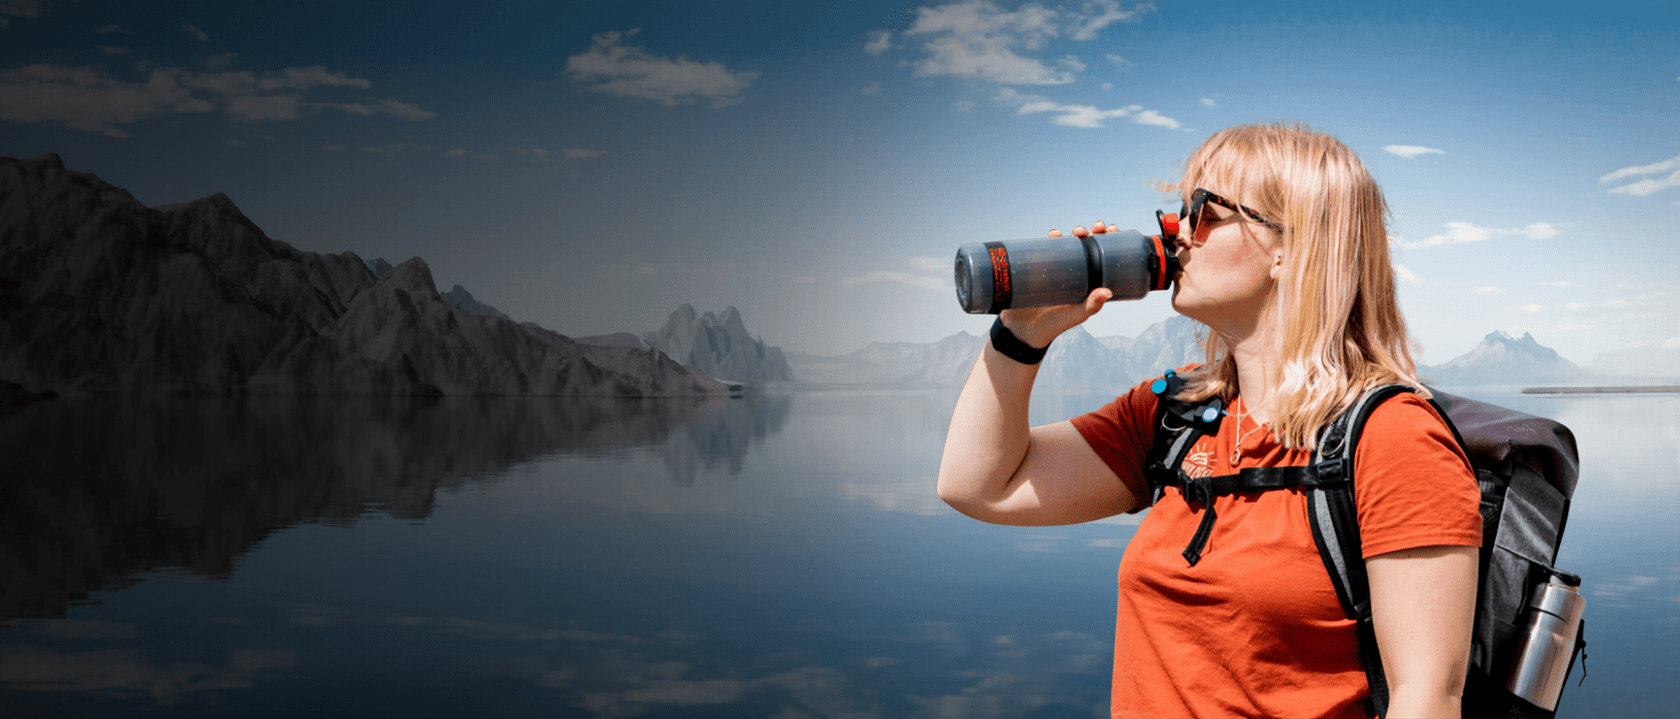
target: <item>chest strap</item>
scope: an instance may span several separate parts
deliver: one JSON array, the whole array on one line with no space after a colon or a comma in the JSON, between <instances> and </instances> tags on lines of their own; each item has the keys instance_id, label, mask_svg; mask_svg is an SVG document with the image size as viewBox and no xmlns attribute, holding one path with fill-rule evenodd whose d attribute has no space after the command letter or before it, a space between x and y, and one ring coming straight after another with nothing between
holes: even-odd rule
<instances>
[{"instance_id":1,"label":"chest strap","mask_svg":"<svg viewBox=\"0 0 1680 719\"><path fill-rule=\"evenodd\" d=\"M1181 470L1173 472L1171 477L1162 475L1157 482L1161 486L1178 488L1186 502L1192 506L1201 504L1201 521L1182 554L1192 567L1199 562L1217 518L1213 500L1218 497L1244 493L1301 488L1326 488L1346 483L1343 459L1321 461L1315 466L1254 467L1241 469L1236 474L1191 478Z\"/></svg>"}]
</instances>

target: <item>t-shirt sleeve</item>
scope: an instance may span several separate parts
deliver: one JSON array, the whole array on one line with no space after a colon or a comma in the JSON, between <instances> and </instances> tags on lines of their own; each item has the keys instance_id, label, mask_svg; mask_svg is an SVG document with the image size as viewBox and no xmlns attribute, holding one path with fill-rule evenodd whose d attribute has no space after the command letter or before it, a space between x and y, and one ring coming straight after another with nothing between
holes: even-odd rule
<instances>
[{"instance_id":1,"label":"t-shirt sleeve","mask_svg":"<svg viewBox=\"0 0 1680 719\"><path fill-rule=\"evenodd\" d=\"M1135 512L1147 507L1151 500L1144 474L1144 463L1153 440L1152 424L1157 405L1156 396L1149 390L1148 383L1138 385L1098 410L1072 418L1071 422L1097 454L1139 500Z\"/></svg>"},{"instance_id":2,"label":"t-shirt sleeve","mask_svg":"<svg viewBox=\"0 0 1680 719\"><path fill-rule=\"evenodd\" d=\"M1480 494L1470 463L1447 427L1427 401L1407 392L1388 400L1373 411L1361 435L1355 459L1355 495L1365 559L1405 549L1443 545L1480 547L1482 540L1482 522L1479 510Z\"/></svg>"}]
</instances>

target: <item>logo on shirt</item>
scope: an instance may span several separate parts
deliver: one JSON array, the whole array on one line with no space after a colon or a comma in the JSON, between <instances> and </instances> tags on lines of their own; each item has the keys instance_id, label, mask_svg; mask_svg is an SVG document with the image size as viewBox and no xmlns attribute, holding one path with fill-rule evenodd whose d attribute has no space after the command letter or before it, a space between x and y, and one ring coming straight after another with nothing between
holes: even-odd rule
<instances>
[{"instance_id":1,"label":"logo on shirt","mask_svg":"<svg viewBox=\"0 0 1680 719\"><path fill-rule=\"evenodd\" d=\"M1214 452L1209 448L1210 442L1205 438L1192 447L1191 451L1181 463L1180 469L1190 478L1197 478L1213 476Z\"/></svg>"}]
</instances>

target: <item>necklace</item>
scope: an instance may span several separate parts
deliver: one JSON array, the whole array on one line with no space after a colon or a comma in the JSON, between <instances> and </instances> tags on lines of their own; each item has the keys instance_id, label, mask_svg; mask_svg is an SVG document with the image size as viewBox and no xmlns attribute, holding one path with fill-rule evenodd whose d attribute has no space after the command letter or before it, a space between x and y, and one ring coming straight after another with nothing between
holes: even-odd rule
<instances>
[{"instance_id":1,"label":"necklace","mask_svg":"<svg viewBox=\"0 0 1680 719\"><path fill-rule=\"evenodd\" d=\"M1252 429L1243 432L1241 426L1243 417L1248 416L1245 405L1238 415L1238 422L1239 434L1230 461L1231 466L1234 467L1239 464L1242 444L1247 436L1260 429L1262 425L1258 424Z\"/></svg>"}]
</instances>

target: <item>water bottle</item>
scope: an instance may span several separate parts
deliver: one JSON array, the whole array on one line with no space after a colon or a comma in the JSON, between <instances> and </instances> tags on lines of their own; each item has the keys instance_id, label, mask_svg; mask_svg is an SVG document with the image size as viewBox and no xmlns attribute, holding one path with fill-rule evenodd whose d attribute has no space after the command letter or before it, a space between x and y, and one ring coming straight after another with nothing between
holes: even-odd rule
<instances>
[{"instance_id":1,"label":"water bottle","mask_svg":"<svg viewBox=\"0 0 1680 719\"><path fill-rule=\"evenodd\" d=\"M1089 235L1085 237L1042 238L965 244L958 249L955 262L955 280L958 302L970 314L995 314L1005 309L1082 303L1096 287L1108 287L1119 300L1139 299L1151 291L1168 289L1180 268L1173 244L1178 232L1177 216L1156 212L1163 234L1148 237L1132 230Z\"/></svg>"},{"instance_id":2,"label":"water bottle","mask_svg":"<svg viewBox=\"0 0 1680 719\"><path fill-rule=\"evenodd\" d=\"M1555 711L1574 652L1585 602L1577 590L1581 583L1580 577L1560 570L1551 570L1551 576L1537 587L1527 606L1527 620L1507 683L1508 689L1514 694L1547 711Z\"/></svg>"}]
</instances>

